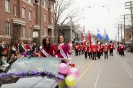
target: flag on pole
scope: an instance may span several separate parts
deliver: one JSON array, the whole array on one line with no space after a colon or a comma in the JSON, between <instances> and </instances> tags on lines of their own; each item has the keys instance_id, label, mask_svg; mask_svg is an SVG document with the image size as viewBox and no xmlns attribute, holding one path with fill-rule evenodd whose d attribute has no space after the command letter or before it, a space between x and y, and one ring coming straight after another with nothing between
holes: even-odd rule
<instances>
[{"instance_id":1,"label":"flag on pole","mask_svg":"<svg viewBox=\"0 0 133 88\"><path fill-rule=\"evenodd\" d=\"M105 29L104 30L103 40L107 42L109 41L109 37Z\"/></svg>"},{"instance_id":2,"label":"flag on pole","mask_svg":"<svg viewBox=\"0 0 133 88\"><path fill-rule=\"evenodd\" d=\"M88 39L89 45L91 48L92 37L90 31L88 29Z\"/></svg>"},{"instance_id":3,"label":"flag on pole","mask_svg":"<svg viewBox=\"0 0 133 88\"><path fill-rule=\"evenodd\" d=\"M102 36L98 28L97 31L97 37L98 39L102 39Z\"/></svg>"},{"instance_id":4,"label":"flag on pole","mask_svg":"<svg viewBox=\"0 0 133 88\"><path fill-rule=\"evenodd\" d=\"M86 38L85 31L85 27L83 27L82 38L83 43L84 47L86 44Z\"/></svg>"}]
</instances>

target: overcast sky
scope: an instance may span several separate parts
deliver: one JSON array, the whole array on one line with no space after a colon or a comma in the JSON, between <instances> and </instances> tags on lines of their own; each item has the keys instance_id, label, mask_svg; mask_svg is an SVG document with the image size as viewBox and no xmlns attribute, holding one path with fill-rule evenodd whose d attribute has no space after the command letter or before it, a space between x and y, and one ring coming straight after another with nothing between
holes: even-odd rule
<instances>
[{"instance_id":1,"label":"overcast sky","mask_svg":"<svg viewBox=\"0 0 133 88\"><path fill-rule=\"evenodd\" d=\"M123 20L121 19L120 18L124 18L124 17L120 15L129 14L130 12L130 10L125 9L125 2L127 2L130 0L75 0L75 2L74 6L82 10L79 11L82 11L82 16L86 18L84 19L82 19L77 22L81 24L81 26L85 26L86 33L89 29L91 32L96 34L97 30L97 27L100 31L102 35L104 31L105 28L110 38L111 39L115 39L115 37L117 34L117 27L116 29L118 21L117 22L117 18L119 18L118 20L121 21Z\"/></svg>"}]
</instances>

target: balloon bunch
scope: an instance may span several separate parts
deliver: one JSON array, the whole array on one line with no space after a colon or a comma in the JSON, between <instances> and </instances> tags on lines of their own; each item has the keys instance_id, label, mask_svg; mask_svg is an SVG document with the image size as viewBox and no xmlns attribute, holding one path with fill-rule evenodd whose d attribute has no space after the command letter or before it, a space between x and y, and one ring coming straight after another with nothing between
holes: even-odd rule
<instances>
[{"instance_id":1,"label":"balloon bunch","mask_svg":"<svg viewBox=\"0 0 133 88\"><path fill-rule=\"evenodd\" d=\"M72 68L70 68L68 67L72 65L67 66L69 65L66 65L68 64L62 63L58 66L58 69L61 74L65 74L66 75L65 82L68 87L72 87L76 85L76 79L79 75L79 73L78 69L72 66ZM74 66L75 66L75 65L74 64Z\"/></svg>"}]
</instances>

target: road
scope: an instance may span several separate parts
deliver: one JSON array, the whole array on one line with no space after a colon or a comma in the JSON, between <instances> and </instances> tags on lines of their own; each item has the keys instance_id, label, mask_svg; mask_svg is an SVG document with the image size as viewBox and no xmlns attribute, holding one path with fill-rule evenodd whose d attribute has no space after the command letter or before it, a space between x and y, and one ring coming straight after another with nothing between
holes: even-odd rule
<instances>
[{"instance_id":1,"label":"road","mask_svg":"<svg viewBox=\"0 0 133 88\"><path fill-rule=\"evenodd\" d=\"M76 64L76 66L79 70L80 74L78 78L78 87L81 88L133 88L133 53L127 52L125 50L125 57L118 54L117 53L115 49L114 51L114 55L109 57L108 59L103 59L103 56L101 56L101 58L97 60L87 59L84 58L84 55L77 56L71 55L72 59L72 62Z\"/></svg>"}]
</instances>

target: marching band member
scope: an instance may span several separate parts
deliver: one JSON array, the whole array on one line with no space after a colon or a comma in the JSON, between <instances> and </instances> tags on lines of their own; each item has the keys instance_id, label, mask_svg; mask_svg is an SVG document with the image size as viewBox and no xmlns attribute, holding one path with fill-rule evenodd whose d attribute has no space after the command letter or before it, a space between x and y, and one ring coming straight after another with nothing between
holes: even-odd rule
<instances>
[{"instance_id":1,"label":"marching band member","mask_svg":"<svg viewBox=\"0 0 133 88\"><path fill-rule=\"evenodd\" d=\"M92 45L92 51L93 53L92 60L96 60L96 58L97 46L96 45Z\"/></svg>"},{"instance_id":2,"label":"marching band member","mask_svg":"<svg viewBox=\"0 0 133 88\"><path fill-rule=\"evenodd\" d=\"M113 53L114 45L111 40L109 46L110 52L110 56L113 56Z\"/></svg>"},{"instance_id":3,"label":"marching band member","mask_svg":"<svg viewBox=\"0 0 133 88\"><path fill-rule=\"evenodd\" d=\"M103 52L104 46L102 41L100 44L101 52L102 57L103 56Z\"/></svg>"},{"instance_id":4,"label":"marching band member","mask_svg":"<svg viewBox=\"0 0 133 88\"><path fill-rule=\"evenodd\" d=\"M107 58L108 60L108 54L109 48L107 44L108 43L105 43L104 50L104 59L106 59Z\"/></svg>"},{"instance_id":5,"label":"marching band member","mask_svg":"<svg viewBox=\"0 0 133 88\"><path fill-rule=\"evenodd\" d=\"M89 59L92 58L92 47L89 47L88 52Z\"/></svg>"},{"instance_id":6,"label":"marching band member","mask_svg":"<svg viewBox=\"0 0 133 88\"><path fill-rule=\"evenodd\" d=\"M121 43L120 50L120 55L123 56L121 55L125 56L124 52L125 48L126 47L122 44L124 43Z\"/></svg>"},{"instance_id":7,"label":"marching band member","mask_svg":"<svg viewBox=\"0 0 133 88\"><path fill-rule=\"evenodd\" d=\"M97 44L97 58L100 59L101 53L100 42Z\"/></svg>"},{"instance_id":8,"label":"marching band member","mask_svg":"<svg viewBox=\"0 0 133 88\"><path fill-rule=\"evenodd\" d=\"M88 47L87 45L84 47L85 59L87 59L88 51Z\"/></svg>"}]
</instances>

